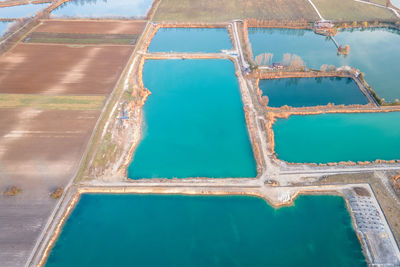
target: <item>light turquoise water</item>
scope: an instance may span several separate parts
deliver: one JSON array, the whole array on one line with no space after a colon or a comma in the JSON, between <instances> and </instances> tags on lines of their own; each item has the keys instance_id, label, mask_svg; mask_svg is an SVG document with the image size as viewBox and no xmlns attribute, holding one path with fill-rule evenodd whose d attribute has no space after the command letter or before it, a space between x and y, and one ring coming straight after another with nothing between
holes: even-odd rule
<instances>
[{"instance_id":1,"label":"light turquoise water","mask_svg":"<svg viewBox=\"0 0 400 267\"><path fill-rule=\"evenodd\" d=\"M377 93L381 97L388 101L392 101L400 97L400 87L398 81L398 73L400 73L400 37L399 31L381 28L364 30L357 29L340 32L335 37L339 44L345 45L350 44L350 53L347 57L337 55L335 44L330 39L320 35L315 34L309 30L281 29L265 29L249 28L249 37L252 47L254 56L259 54L268 52L274 55L273 62L282 62L283 54L287 53L299 55L308 67L318 69L324 64L340 66L347 65L357 68L364 72L367 81Z\"/></svg>"},{"instance_id":2,"label":"light turquoise water","mask_svg":"<svg viewBox=\"0 0 400 267\"><path fill-rule=\"evenodd\" d=\"M72 0L63 4L51 13L52 17L78 17L89 18L112 17L145 17L152 4L152 0Z\"/></svg>"},{"instance_id":3,"label":"light turquoise water","mask_svg":"<svg viewBox=\"0 0 400 267\"><path fill-rule=\"evenodd\" d=\"M395 6L399 8L400 8L400 0L391 0L391 3Z\"/></svg>"},{"instance_id":4,"label":"light turquoise water","mask_svg":"<svg viewBox=\"0 0 400 267\"><path fill-rule=\"evenodd\" d=\"M50 4L46 3L41 3L43 4L31 4L15 6L7 7L0 7L0 18L17 18L30 17L36 15L37 12L46 8Z\"/></svg>"},{"instance_id":5,"label":"light turquoise water","mask_svg":"<svg viewBox=\"0 0 400 267\"><path fill-rule=\"evenodd\" d=\"M263 95L267 95L269 99L268 106L275 107L280 107L286 105L294 107L298 107L322 105L326 105L329 103L333 103L337 105L343 104L347 105L354 104L367 104L368 102L364 94L362 93L354 80L350 78L330 77L331 78L324 77L326 78L296 78L282 79L260 80L259 86L263 93Z\"/></svg>"},{"instance_id":6,"label":"light turquoise water","mask_svg":"<svg viewBox=\"0 0 400 267\"><path fill-rule=\"evenodd\" d=\"M219 52L224 49L232 49L232 44L227 29L223 28L160 28L153 38L148 49L149 52L168 52L172 51L177 52L206 52L210 53Z\"/></svg>"},{"instance_id":7,"label":"light turquoise water","mask_svg":"<svg viewBox=\"0 0 400 267\"><path fill-rule=\"evenodd\" d=\"M0 37L2 37L6 32L7 28L10 23L11 22L0 22Z\"/></svg>"},{"instance_id":8,"label":"light turquoise water","mask_svg":"<svg viewBox=\"0 0 400 267\"><path fill-rule=\"evenodd\" d=\"M134 155L133 160L128 169L128 178L147 178L160 177L164 178L207 177L256 177L256 167L245 123L244 113L238 84L233 63L228 60L211 60L147 60L144 66L143 75L144 85L152 92L144 106L144 114L145 124L142 139Z\"/></svg>"},{"instance_id":9,"label":"light turquoise water","mask_svg":"<svg viewBox=\"0 0 400 267\"><path fill-rule=\"evenodd\" d=\"M275 135L275 148L278 158L290 162L322 163L344 161L373 161L377 159L387 160L400 159L400 112L392 112L390 113L371 113L349 114L327 114L304 116L290 116L289 119L278 119L273 128Z\"/></svg>"},{"instance_id":10,"label":"light turquoise water","mask_svg":"<svg viewBox=\"0 0 400 267\"><path fill-rule=\"evenodd\" d=\"M68 220L48 259L46 267L57 266L199 266L326 266L367 266L360 245L351 224L351 220L343 199L337 196L302 196L297 199L294 206L275 210L262 199L243 196L220 197L212 196L118 195L84 195Z\"/></svg>"}]
</instances>

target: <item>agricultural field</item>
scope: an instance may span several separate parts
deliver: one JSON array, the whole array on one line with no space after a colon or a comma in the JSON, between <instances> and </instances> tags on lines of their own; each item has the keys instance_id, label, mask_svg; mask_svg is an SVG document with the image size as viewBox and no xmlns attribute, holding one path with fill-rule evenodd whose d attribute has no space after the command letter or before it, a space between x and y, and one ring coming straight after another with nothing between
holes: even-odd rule
<instances>
[{"instance_id":1,"label":"agricultural field","mask_svg":"<svg viewBox=\"0 0 400 267\"><path fill-rule=\"evenodd\" d=\"M76 44L107 44L130 45L134 45L144 28L146 24L144 21L126 21L118 22L114 21L106 22L80 21L50 21L46 20L41 22L41 24L30 34L24 39L24 43L53 43Z\"/></svg>"},{"instance_id":2,"label":"agricultural field","mask_svg":"<svg viewBox=\"0 0 400 267\"><path fill-rule=\"evenodd\" d=\"M0 93L19 94L29 94L38 93L42 94L73 95L102 95L109 94L117 81L133 50L133 46L77 46L55 45L29 44L19 44L10 52L0 59ZM29 85L28 87L26 77L28 77Z\"/></svg>"},{"instance_id":3,"label":"agricultural field","mask_svg":"<svg viewBox=\"0 0 400 267\"><path fill-rule=\"evenodd\" d=\"M51 197L51 193L66 187L76 174L104 105L112 92L134 49L133 45L145 26L145 22L127 21L116 22L74 21L44 21L28 35L33 43L35 39L41 44L29 43L19 43L0 57L0 208L0 241L0 260L2 266L23 266L26 262L57 201ZM11 188L16 188L17 195L12 197L4 195ZM92 39L96 40L91 45L73 44L83 42L88 44ZM123 45L117 40L122 36ZM108 44L117 41L118 45Z\"/></svg>"},{"instance_id":4,"label":"agricultural field","mask_svg":"<svg viewBox=\"0 0 400 267\"><path fill-rule=\"evenodd\" d=\"M314 4L316 5L322 16L326 19L330 19L340 21L372 21L381 19L382 20L393 20L397 18L390 10L362 3L351 0L339 0L335 1L327 0L313 0Z\"/></svg>"},{"instance_id":5,"label":"agricultural field","mask_svg":"<svg viewBox=\"0 0 400 267\"><path fill-rule=\"evenodd\" d=\"M189 22L221 22L236 19L253 18L271 20L295 20L304 19L313 21L318 18L316 13L310 4L305 0L251 0L247 1L237 0L222 0L218 1L208 0L163 0L160 4L153 19L156 21Z\"/></svg>"},{"instance_id":6,"label":"agricultural field","mask_svg":"<svg viewBox=\"0 0 400 267\"><path fill-rule=\"evenodd\" d=\"M50 195L56 188L66 186L77 169L92 132L101 111L42 110L27 108L0 108L0 177L0 191L4 192L11 186L15 186L22 190L20 194L11 198L0 194L0 241L0 259L2 259L2 266L23 266L33 247L35 241L42 230L56 202Z\"/></svg>"}]
</instances>

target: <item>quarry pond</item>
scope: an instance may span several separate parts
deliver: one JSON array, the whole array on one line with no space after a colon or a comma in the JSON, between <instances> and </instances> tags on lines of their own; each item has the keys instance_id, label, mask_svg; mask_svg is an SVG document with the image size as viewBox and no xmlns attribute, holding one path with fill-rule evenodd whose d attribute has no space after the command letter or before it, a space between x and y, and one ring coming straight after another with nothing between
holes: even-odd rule
<instances>
[{"instance_id":1,"label":"quarry pond","mask_svg":"<svg viewBox=\"0 0 400 267\"><path fill-rule=\"evenodd\" d=\"M232 49L232 45L230 39L227 29L223 28L160 28L154 36L148 49L149 52L193 52L214 53L218 53L222 50L227 49Z\"/></svg>"},{"instance_id":2,"label":"quarry pond","mask_svg":"<svg viewBox=\"0 0 400 267\"><path fill-rule=\"evenodd\" d=\"M383 160L395 160L400 159L400 154L399 150L400 144L400 112L361 113L309 115L305 116L299 115L293 115L286 119L279 119L274 123L273 128L275 139L275 151L279 159L290 162L297 163L324 163L346 161L374 161L378 159Z\"/></svg>"},{"instance_id":3,"label":"quarry pond","mask_svg":"<svg viewBox=\"0 0 400 267\"><path fill-rule=\"evenodd\" d=\"M334 37L339 44L344 46L349 44L350 48L349 56L337 55L336 47L331 38L315 34L312 30L294 29L260 28L249 28L248 31L253 54L254 57L263 53L269 53L273 54L272 62L282 62L284 53L299 55L307 67L315 69L320 69L322 65L349 66L358 69L365 74L365 78L368 83L380 97L385 99L386 101L391 102L400 97L400 89L398 85L397 79L400 72L400 54L398 50L400 46L400 31L386 28L348 29L342 30Z\"/></svg>"},{"instance_id":4,"label":"quarry pond","mask_svg":"<svg viewBox=\"0 0 400 267\"><path fill-rule=\"evenodd\" d=\"M141 140L133 156L133 160L128 169L128 178L172 178L205 177L216 178L257 177L256 165L248 135L238 81L235 75L235 68L232 61L221 59L200 59L180 60L147 60L144 65L143 72L143 79L144 85L151 93L144 106L144 123Z\"/></svg>"},{"instance_id":5,"label":"quarry pond","mask_svg":"<svg viewBox=\"0 0 400 267\"><path fill-rule=\"evenodd\" d=\"M46 266L165 266L335 266L366 266L360 243L357 238L344 199L338 196L300 196L295 202L294 206L275 209L261 198L246 196L194 196L172 195L117 195L83 194L80 200L68 219L47 261Z\"/></svg>"},{"instance_id":6,"label":"quarry pond","mask_svg":"<svg viewBox=\"0 0 400 267\"><path fill-rule=\"evenodd\" d=\"M366 97L361 91L356 82L352 78L330 77L320 77L316 78L297 78L275 79L260 80L259 87L263 94L269 98L268 106L273 107L281 107L286 105L293 107L306 107L322 105L326 105L330 103L337 105L347 105L358 104L363 105L369 103Z\"/></svg>"},{"instance_id":7,"label":"quarry pond","mask_svg":"<svg viewBox=\"0 0 400 267\"><path fill-rule=\"evenodd\" d=\"M57 8L51 13L52 17L74 17L89 18L116 17L114 18L122 17L126 18L139 17L145 17L150 8L152 4L152 0L108 0L104 1L80 0L71 0L61 5Z\"/></svg>"}]
</instances>

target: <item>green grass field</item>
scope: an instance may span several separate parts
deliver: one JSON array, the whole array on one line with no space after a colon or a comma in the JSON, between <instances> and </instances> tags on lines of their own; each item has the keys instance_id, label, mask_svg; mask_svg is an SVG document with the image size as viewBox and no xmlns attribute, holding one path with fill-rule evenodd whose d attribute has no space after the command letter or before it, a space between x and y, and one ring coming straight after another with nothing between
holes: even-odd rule
<instances>
[{"instance_id":1,"label":"green grass field","mask_svg":"<svg viewBox=\"0 0 400 267\"><path fill-rule=\"evenodd\" d=\"M163 0L160 4L153 19L155 21L190 22L222 22L235 19L254 18L270 20L294 20L305 19L310 21L314 21L318 18L316 13L310 4L305 0L219 0Z\"/></svg>"},{"instance_id":2,"label":"green grass field","mask_svg":"<svg viewBox=\"0 0 400 267\"><path fill-rule=\"evenodd\" d=\"M390 11L386 9L362 3L357 2L353 0L313 0L314 4L315 4L322 15L325 19L329 19L341 21L362 21L385 20L392 20L396 19L395 15Z\"/></svg>"},{"instance_id":3,"label":"green grass field","mask_svg":"<svg viewBox=\"0 0 400 267\"><path fill-rule=\"evenodd\" d=\"M40 95L18 94L0 94L0 108L13 108L28 107L46 110L97 110L101 109L103 105L105 100L105 96L50 96Z\"/></svg>"}]
</instances>

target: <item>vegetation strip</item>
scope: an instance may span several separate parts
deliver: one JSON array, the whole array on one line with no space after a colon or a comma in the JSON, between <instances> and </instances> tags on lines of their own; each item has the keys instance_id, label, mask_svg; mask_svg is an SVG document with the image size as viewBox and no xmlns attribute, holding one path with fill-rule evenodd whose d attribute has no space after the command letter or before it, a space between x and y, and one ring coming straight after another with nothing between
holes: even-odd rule
<instances>
[{"instance_id":1,"label":"vegetation strip","mask_svg":"<svg viewBox=\"0 0 400 267\"><path fill-rule=\"evenodd\" d=\"M101 109L103 105L105 100L105 96L52 96L42 95L20 94L0 94L0 108L10 108L29 107L41 109L60 110L97 110Z\"/></svg>"}]
</instances>

